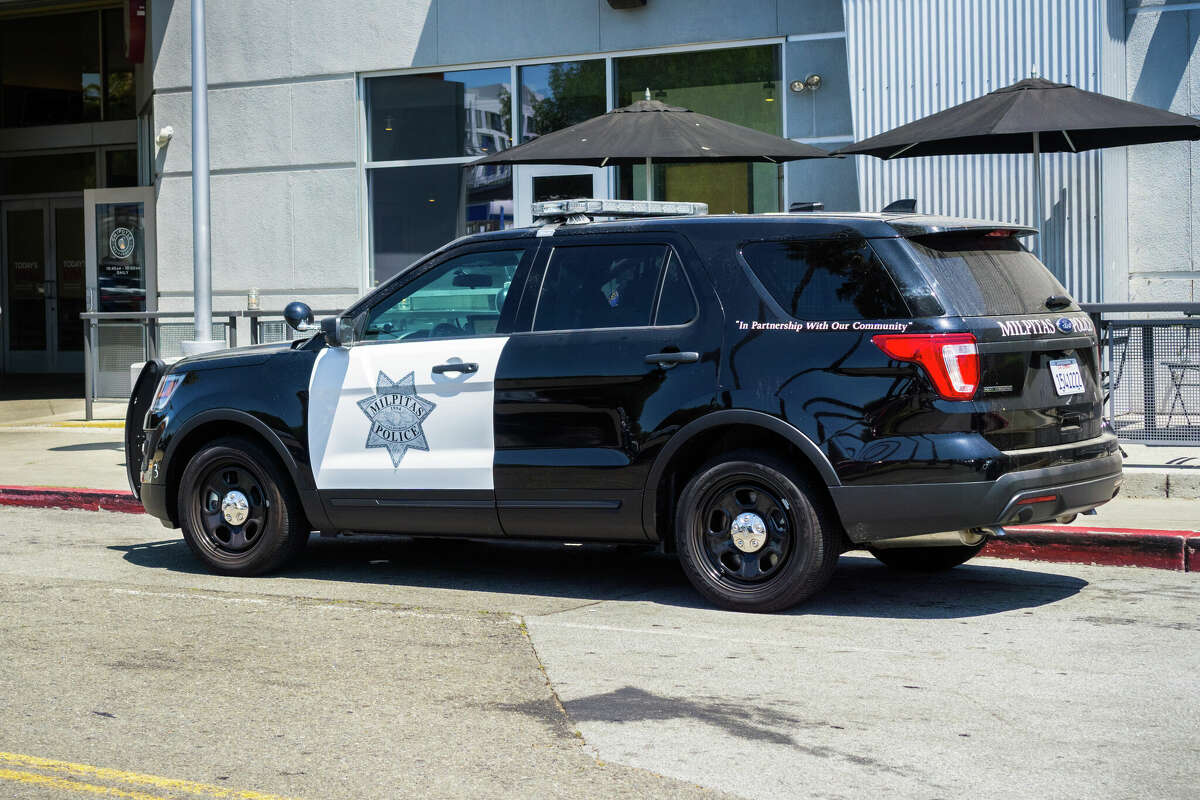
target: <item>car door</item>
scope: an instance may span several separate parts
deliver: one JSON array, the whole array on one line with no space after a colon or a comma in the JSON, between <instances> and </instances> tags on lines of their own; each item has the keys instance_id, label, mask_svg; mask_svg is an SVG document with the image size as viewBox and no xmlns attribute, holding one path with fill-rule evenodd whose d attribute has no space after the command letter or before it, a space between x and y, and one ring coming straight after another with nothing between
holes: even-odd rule
<instances>
[{"instance_id":1,"label":"car door","mask_svg":"<svg viewBox=\"0 0 1200 800\"><path fill-rule=\"evenodd\" d=\"M536 538L643 540L642 493L655 454L672 432L711 408L715 400L722 316L710 283L697 267L686 240L666 233L647 236L620 235L548 237L526 292L518 328L505 347L497 376L495 486L500 519L506 535Z\"/></svg>"},{"instance_id":2,"label":"car door","mask_svg":"<svg viewBox=\"0 0 1200 800\"><path fill-rule=\"evenodd\" d=\"M494 444L492 413L495 375L514 317L521 286L537 246L521 241L504 241L458 249L419 269L392 292L355 315L353 344L324 349L316 361L310 385L309 437L316 484L334 527L341 530L457 535L501 535L495 511L492 472Z\"/></svg>"}]
</instances>

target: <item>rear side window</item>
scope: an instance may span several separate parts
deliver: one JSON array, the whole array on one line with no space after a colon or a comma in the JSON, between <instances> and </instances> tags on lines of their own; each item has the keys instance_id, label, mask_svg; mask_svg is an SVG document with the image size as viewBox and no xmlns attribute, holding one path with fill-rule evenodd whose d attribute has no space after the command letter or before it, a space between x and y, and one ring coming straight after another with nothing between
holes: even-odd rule
<instances>
[{"instance_id":1,"label":"rear side window","mask_svg":"<svg viewBox=\"0 0 1200 800\"><path fill-rule=\"evenodd\" d=\"M662 284L663 304L657 325L686 323L695 316L695 300L670 247L663 244L634 244L630 245L596 245L555 247L548 261L534 317L533 330L538 331L633 327L650 326L654 320L654 305Z\"/></svg>"},{"instance_id":2,"label":"rear side window","mask_svg":"<svg viewBox=\"0 0 1200 800\"><path fill-rule=\"evenodd\" d=\"M1012 237L938 235L911 239L909 243L937 295L952 313L964 316L1016 315L1048 312L1045 301L1053 295L1067 295L1065 288L1041 262ZM1078 310L1078 305L1072 304L1068 310Z\"/></svg>"},{"instance_id":3,"label":"rear side window","mask_svg":"<svg viewBox=\"0 0 1200 800\"><path fill-rule=\"evenodd\" d=\"M759 242L742 246L743 257L757 279L782 308L794 318L808 320L901 318L910 316L910 312L890 275L864 239Z\"/></svg>"}]
</instances>

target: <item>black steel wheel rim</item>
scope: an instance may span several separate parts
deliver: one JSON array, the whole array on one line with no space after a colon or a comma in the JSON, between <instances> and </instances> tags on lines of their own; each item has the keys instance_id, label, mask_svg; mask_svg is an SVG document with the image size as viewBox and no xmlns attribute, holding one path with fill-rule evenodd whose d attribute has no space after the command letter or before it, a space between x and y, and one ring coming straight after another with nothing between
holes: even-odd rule
<instances>
[{"instance_id":1,"label":"black steel wheel rim","mask_svg":"<svg viewBox=\"0 0 1200 800\"><path fill-rule=\"evenodd\" d=\"M264 481L246 464L230 459L211 466L205 471L194 493L193 504L199 535L205 547L220 555L238 556L253 548L261 539L268 523L270 504L263 488ZM222 503L233 492L239 492L247 501L247 516L239 525L227 519L222 509Z\"/></svg>"},{"instance_id":2,"label":"black steel wheel rim","mask_svg":"<svg viewBox=\"0 0 1200 800\"><path fill-rule=\"evenodd\" d=\"M794 552L797 522L792 508L773 487L754 477L743 475L728 478L719 482L704 493L695 513L693 528L704 564L713 576L724 582L749 587L765 583L778 575ZM734 543L730 528L737 516L747 512L755 514L763 521L767 536L761 548L751 553L743 552Z\"/></svg>"}]
</instances>

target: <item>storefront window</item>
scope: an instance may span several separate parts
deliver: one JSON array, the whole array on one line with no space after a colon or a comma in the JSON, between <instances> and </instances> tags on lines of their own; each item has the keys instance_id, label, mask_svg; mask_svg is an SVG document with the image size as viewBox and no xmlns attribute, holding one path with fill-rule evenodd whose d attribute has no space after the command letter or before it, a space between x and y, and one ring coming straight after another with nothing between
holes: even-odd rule
<instances>
[{"instance_id":1,"label":"storefront window","mask_svg":"<svg viewBox=\"0 0 1200 800\"><path fill-rule=\"evenodd\" d=\"M520 125L521 141L528 141L538 136L573 125L604 113L606 109L605 64L603 59L527 66L519 68L519 82L521 89Z\"/></svg>"},{"instance_id":2,"label":"storefront window","mask_svg":"<svg viewBox=\"0 0 1200 800\"><path fill-rule=\"evenodd\" d=\"M781 89L778 46L762 46L652 55L616 59L617 105L622 106L644 98L648 88L652 98L774 135L782 135L782 116L778 99ZM753 213L779 210L779 168L773 164L734 163L728 164L677 164L653 166L654 199L707 202L712 213ZM629 199L645 199L645 166L625 166L618 169L618 197Z\"/></svg>"},{"instance_id":3,"label":"storefront window","mask_svg":"<svg viewBox=\"0 0 1200 800\"><path fill-rule=\"evenodd\" d=\"M105 187L110 188L138 186L137 149L123 149L121 150L110 150L105 153Z\"/></svg>"},{"instance_id":4,"label":"storefront window","mask_svg":"<svg viewBox=\"0 0 1200 800\"><path fill-rule=\"evenodd\" d=\"M457 164L372 169L369 174L371 197L374 283L382 282L434 249L463 234L512 227L512 185L509 171L493 167L464 168Z\"/></svg>"},{"instance_id":5,"label":"storefront window","mask_svg":"<svg viewBox=\"0 0 1200 800\"><path fill-rule=\"evenodd\" d=\"M85 189L96 188L96 158L94 152L76 152L46 155L20 156L0 159L0 195L12 195L48 192L75 192Z\"/></svg>"},{"instance_id":6,"label":"storefront window","mask_svg":"<svg viewBox=\"0 0 1200 800\"><path fill-rule=\"evenodd\" d=\"M132 65L125 59L122 8L113 8L102 11L11 18L0 21L0 126L5 128L94 122L103 120L132 119L135 115L134 71Z\"/></svg>"},{"instance_id":7,"label":"storefront window","mask_svg":"<svg viewBox=\"0 0 1200 800\"><path fill-rule=\"evenodd\" d=\"M366 81L366 89L370 161L382 161L478 156L509 147L511 139L511 74L508 67L439 73L371 78Z\"/></svg>"}]
</instances>

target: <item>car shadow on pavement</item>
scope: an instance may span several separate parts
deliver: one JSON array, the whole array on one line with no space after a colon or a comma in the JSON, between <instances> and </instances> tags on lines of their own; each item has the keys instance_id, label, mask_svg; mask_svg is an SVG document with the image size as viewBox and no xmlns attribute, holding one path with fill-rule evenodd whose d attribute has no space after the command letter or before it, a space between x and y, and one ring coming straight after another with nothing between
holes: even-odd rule
<instances>
[{"instance_id":1,"label":"car shadow on pavement","mask_svg":"<svg viewBox=\"0 0 1200 800\"><path fill-rule=\"evenodd\" d=\"M714 610L689 584L674 557L613 545L566 546L555 543L503 542L418 539L390 536L358 536L324 540L314 536L304 555L275 575L285 578L362 583L599 601L618 599ZM844 554L829 586L811 600L785 613L795 615L925 619L963 618L1044 606L1075 595L1088 584L1084 579L1052 572L1052 565L1024 566L1023 562L1000 565L993 561L972 562L943 573L924 575L895 572L865 554ZM141 567L193 574L209 574L179 539L109 547L124 554L125 560ZM254 591L252 581L271 580L271 576L247 579L247 591Z\"/></svg>"}]
</instances>

